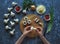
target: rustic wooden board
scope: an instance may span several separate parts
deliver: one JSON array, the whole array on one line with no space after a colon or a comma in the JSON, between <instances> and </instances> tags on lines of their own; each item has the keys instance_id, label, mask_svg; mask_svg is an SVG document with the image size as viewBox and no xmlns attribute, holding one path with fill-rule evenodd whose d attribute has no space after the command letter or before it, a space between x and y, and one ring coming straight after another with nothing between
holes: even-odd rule
<instances>
[{"instance_id":1,"label":"rustic wooden board","mask_svg":"<svg viewBox=\"0 0 60 44\"><path fill-rule=\"evenodd\" d=\"M32 23L31 24L30 26L32 26L36 28L38 27L38 26L43 28L44 27L43 22L41 18L39 18L39 16L32 14L28 15L27 14L28 19L30 19ZM37 35L36 31L34 29L33 31L29 33L28 37L36 37ZM22 20L20 22L20 28L23 33L24 29L26 26L23 25L24 18L22 18ZM36 18L38 18L42 24L42 26L41 26L33 20Z\"/></svg>"}]
</instances>

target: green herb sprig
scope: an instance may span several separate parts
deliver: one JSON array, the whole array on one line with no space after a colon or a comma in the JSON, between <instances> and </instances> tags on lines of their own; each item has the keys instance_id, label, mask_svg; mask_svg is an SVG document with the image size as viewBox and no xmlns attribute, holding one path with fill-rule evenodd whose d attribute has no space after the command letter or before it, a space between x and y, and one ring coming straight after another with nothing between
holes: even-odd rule
<instances>
[{"instance_id":1,"label":"green herb sprig","mask_svg":"<svg viewBox=\"0 0 60 44\"><path fill-rule=\"evenodd\" d=\"M48 27L46 33L50 32L52 28L53 24L54 16L53 17L54 13L54 9L52 5L50 8L50 20L48 24Z\"/></svg>"},{"instance_id":2,"label":"green herb sprig","mask_svg":"<svg viewBox=\"0 0 60 44\"><path fill-rule=\"evenodd\" d=\"M24 0L23 3L23 9L30 8L31 5L36 5L34 4L36 3L31 0Z\"/></svg>"}]
</instances>

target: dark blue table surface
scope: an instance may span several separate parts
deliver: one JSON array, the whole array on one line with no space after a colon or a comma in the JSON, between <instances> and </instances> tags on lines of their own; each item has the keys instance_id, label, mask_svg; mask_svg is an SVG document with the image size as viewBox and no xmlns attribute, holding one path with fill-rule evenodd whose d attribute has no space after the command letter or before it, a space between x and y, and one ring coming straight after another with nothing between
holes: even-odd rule
<instances>
[{"instance_id":1,"label":"dark blue table surface","mask_svg":"<svg viewBox=\"0 0 60 44\"><path fill-rule=\"evenodd\" d=\"M11 4L13 1L18 3L19 6L22 6L23 0L0 0L0 44L15 44L16 41L21 35L22 34L20 30L19 24L15 26L16 32L15 30L15 35L12 37L10 36L8 32L5 31L4 27L3 18L5 17L3 17L6 12L7 14L7 8L12 6L11 5ZM51 32L47 34L45 34L45 36L50 43L53 44L60 44L60 0L53 0L54 14L54 22ZM35 1L36 5L40 5L41 4L45 5L47 9L46 14L50 13L49 12L50 6L52 4L52 0L32 0ZM26 38L24 39L23 44L40 44L41 43L39 37L38 39L37 37L32 39ZM20 21L23 17L23 15L16 15L16 18L19 18ZM45 15L40 15L40 16L43 20L43 16ZM28 12L28 14L32 14L32 12ZM38 14L36 12L33 14ZM45 25L47 24L45 23L44 23ZM47 27L46 25L45 28Z\"/></svg>"}]
</instances>

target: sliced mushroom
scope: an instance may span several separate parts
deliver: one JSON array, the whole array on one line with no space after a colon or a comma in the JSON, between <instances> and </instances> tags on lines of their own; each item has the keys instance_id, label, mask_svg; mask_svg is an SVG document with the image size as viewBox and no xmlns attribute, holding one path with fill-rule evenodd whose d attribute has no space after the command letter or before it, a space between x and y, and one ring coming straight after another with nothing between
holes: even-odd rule
<instances>
[{"instance_id":1,"label":"sliced mushroom","mask_svg":"<svg viewBox=\"0 0 60 44\"><path fill-rule=\"evenodd\" d=\"M28 20L27 23L30 24L31 24L31 20Z\"/></svg>"},{"instance_id":2,"label":"sliced mushroom","mask_svg":"<svg viewBox=\"0 0 60 44\"><path fill-rule=\"evenodd\" d=\"M39 24L42 28L43 24L40 22L39 23Z\"/></svg>"},{"instance_id":3,"label":"sliced mushroom","mask_svg":"<svg viewBox=\"0 0 60 44\"><path fill-rule=\"evenodd\" d=\"M28 20L28 17L26 16L25 15L24 20Z\"/></svg>"},{"instance_id":4,"label":"sliced mushroom","mask_svg":"<svg viewBox=\"0 0 60 44\"><path fill-rule=\"evenodd\" d=\"M39 19L37 18L36 17L34 21L37 23L39 22Z\"/></svg>"},{"instance_id":5,"label":"sliced mushroom","mask_svg":"<svg viewBox=\"0 0 60 44\"><path fill-rule=\"evenodd\" d=\"M27 25L27 22L25 21L23 21L23 25Z\"/></svg>"}]
</instances>

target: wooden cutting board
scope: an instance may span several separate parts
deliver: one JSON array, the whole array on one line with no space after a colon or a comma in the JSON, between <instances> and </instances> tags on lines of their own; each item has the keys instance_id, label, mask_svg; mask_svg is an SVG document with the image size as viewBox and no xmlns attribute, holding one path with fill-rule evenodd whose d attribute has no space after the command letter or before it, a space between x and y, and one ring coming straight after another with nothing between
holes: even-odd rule
<instances>
[{"instance_id":1,"label":"wooden cutting board","mask_svg":"<svg viewBox=\"0 0 60 44\"><path fill-rule=\"evenodd\" d=\"M39 26L40 28L41 26L43 30L44 25L43 20L38 16L34 14L30 14L26 16L29 17L27 18L31 20L31 25L29 26L32 26L36 28ZM20 29L22 32L23 34L24 28L27 27L23 25L24 18L22 18L20 22ZM27 36L33 38L31 37L36 37L37 35L36 31L34 30L27 35ZM42 26L35 22L34 19L37 18L38 18L42 24Z\"/></svg>"}]
</instances>

